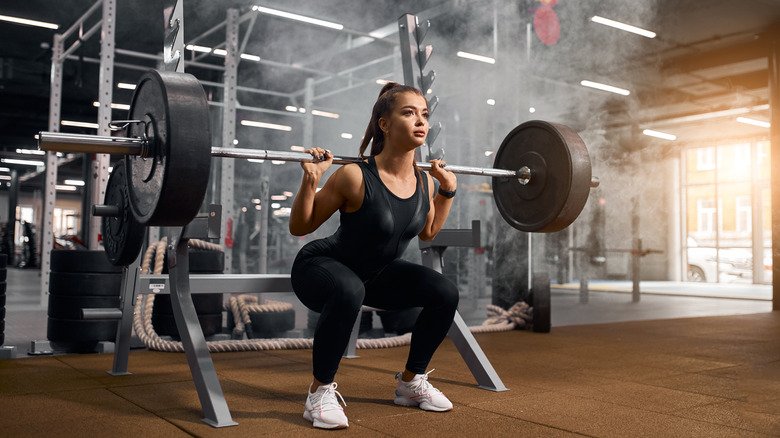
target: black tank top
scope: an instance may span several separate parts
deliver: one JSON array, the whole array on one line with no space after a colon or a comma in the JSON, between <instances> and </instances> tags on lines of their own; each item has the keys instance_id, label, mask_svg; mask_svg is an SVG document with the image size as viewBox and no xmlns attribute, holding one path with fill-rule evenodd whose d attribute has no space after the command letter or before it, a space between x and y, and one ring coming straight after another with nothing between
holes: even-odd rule
<instances>
[{"instance_id":1,"label":"black tank top","mask_svg":"<svg viewBox=\"0 0 780 438\"><path fill-rule=\"evenodd\" d=\"M416 190L411 197L404 199L397 197L382 183L374 158L370 156L366 162L358 163L362 171L365 184L364 199L359 209L353 212L340 212L340 227L334 234L326 238L313 241L304 246L296 258L327 255L335 258L350 268L364 281L369 280L390 262L398 258L403 254L412 238L419 234L423 229L430 206L429 201L427 175L423 172L417 174Z\"/></svg>"}]
</instances>

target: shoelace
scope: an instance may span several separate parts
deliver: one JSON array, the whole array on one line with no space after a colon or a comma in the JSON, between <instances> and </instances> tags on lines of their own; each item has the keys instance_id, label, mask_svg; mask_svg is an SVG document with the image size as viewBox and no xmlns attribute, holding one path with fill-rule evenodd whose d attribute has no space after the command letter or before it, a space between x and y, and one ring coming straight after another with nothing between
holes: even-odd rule
<instances>
[{"instance_id":1,"label":"shoelace","mask_svg":"<svg viewBox=\"0 0 780 438\"><path fill-rule=\"evenodd\" d=\"M434 371L435 371L435 368L427 372L418 379L416 379L411 382L404 382L410 389L416 393L421 394L425 394L431 391L435 393L439 393L440 391L428 382L428 375Z\"/></svg>"},{"instance_id":2,"label":"shoelace","mask_svg":"<svg viewBox=\"0 0 780 438\"><path fill-rule=\"evenodd\" d=\"M340 393L336 391L337 383L333 382L332 384L328 385L324 392L321 394L319 399L315 405L315 407L319 407L323 411L336 409L340 409L338 400L340 399L344 406L348 406L347 405Z\"/></svg>"}]
</instances>

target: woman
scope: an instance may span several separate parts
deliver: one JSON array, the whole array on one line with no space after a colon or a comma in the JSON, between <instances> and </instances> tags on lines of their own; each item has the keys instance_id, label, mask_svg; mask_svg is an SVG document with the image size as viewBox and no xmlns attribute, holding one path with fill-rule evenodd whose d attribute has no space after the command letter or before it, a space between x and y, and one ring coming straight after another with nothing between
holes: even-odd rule
<instances>
[{"instance_id":1,"label":"woman","mask_svg":"<svg viewBox=\"0 0 780 438\"><path fill-rule=\"evenodd\" d=\"M313 232L336 211L340 210L340 227L332 236L310 242L301 249L292 267L291 278L294 291L303 304L321 314L314 335L313 358L313 381L309 389L304 415L315 427L328 429L348 427L348 421L337 398L341 398L334 379L340 360L347 346L352 328L363 304L388 310L416 307L423 308L413 330L410 350L405 369L396 375L395 403L435 411L446 411L452 408L451 402L428 382L426 370L432 356L449 331L458 303L458 291L454 284L432 269L399 259L413 236L429 241L438 233L447 218L456 189L456 176L443 168L441 160L433 160L430 173L441 185L436 193L433 180L415 166L414 151L424 143L429 130L427 101L418 89L390 82L383 87L373 109L371 118L359 150L363 162L339 167L317 193L320 178L332 164L333 156L330 151L319 148L306 149L316 158L314 163L302 163L304 173L300 189L293 203L290 219L290 233L299 236ZM370 142L371 156L363 155Z\"/></svg>"}]
</instances>

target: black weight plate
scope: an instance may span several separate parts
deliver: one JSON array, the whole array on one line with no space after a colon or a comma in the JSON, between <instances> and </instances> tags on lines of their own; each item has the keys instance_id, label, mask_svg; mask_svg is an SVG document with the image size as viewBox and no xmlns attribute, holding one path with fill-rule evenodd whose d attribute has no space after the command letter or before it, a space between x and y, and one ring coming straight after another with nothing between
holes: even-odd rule
<instances>
[{"instance_id":1,"label":"black weight plate","mask_svg":"<svg viewBox=\"0 0 780 438\"><path fill-rule=\"evenodd\" d=\"M104 205L111 205L119 207L119 215L115 217L104 216L101 220L101 230L103 242L107 257L112 264L118 266L130 265L138 256L143 246L145 227L136 220L129 204L129 196L126 178L125 160L119 160L114 166L107 183L104 201Z\"/></svg>"},{"instance_id":2,"label":"black weight plate","mask_svg":"<svg viewBox=\"0 0 780 438\"><path fill-rule=\"evenodd\" d=\"M4 336L4 332L0 331L0 346L4 345L4 341L5 337Z\"/></svg>"},{"instance_id":3,"label":"black weight plate","mask_svg":"<svg viewBox=\"0 0 780 438\"><path fill-rule=\"evenodd\" d=\"M122 274L92 273L71 273L51 272L49 279L49 291L51 295L70 296L119 296L121 291Z\"/></svg>"},{"instance_id":4,"label":"black weight plate","mask_svg":"<svg viewBox=\"0 0 780 438\"><path fill-rule=\"evenodd\" d=\"M7 254L3 254L5 253L1 254L0 255L0 268L6 268L7 266Z\"/></svg>"},{"instance_id":5,"label":"black weight plate","mask_svg":"<svg viewBox=\"0 0 780 438\"><path fill-rule=\"evenodd\" d=\"M4 292L2 293L0 293L0 307L4 307L6 303L6 296Z\"/></svg>"},{"instance_id":6,"label":"black weight plate","mask_svg":"<svg viewBox=\"0 0 780 438\"><path fill-rule=\"evenodd\" d=\"M543 273L534 273L532 281L533 310L532 331L542 333L549 333L551 329L551 307L550 284L550 280L548 275Z\"/></svg>"},{"instance_id":7,"label":"black weight plate","mask_svg":"<svg viewBox=\"0 0 780 438\"><path fill-rule=\"evenodd\" d=\"M590 192L591 166L586 146L577 133L564 125L540 121L529 121L518 126L507 135L496 153L494 168L516 171L527 165L532 171L531 181L524 186L517 178L493 177L493 194L498 210L506 222L516 229L527 232L553 232L563 230L576 219L584 207Z\"/></svg>"},{"instance_id":8,"label":"black weight plate","mask_svg":"<svg viewBox=\"0 0 780 438\"><path fill-rule=\"evenodd\" d=\"M7 282L5 281L0 281L0 294L5 294L6 292Z\"/></svg>"},{"instance_id":9,"label":"black weight plate","mask_svg":"<svg viewBox=\"0 0 780 438\"><path fill-rule=\"evenodd\" d=\"M188 251L189 267L190 273L207 274L222 274L224 271L224 252L220 251L192 250L192 249ZM164 274L168 274L167 256L166 252L166 257L162 272Z\"/></svg>"},{"instance_id":10,"label":"black weight plate","mask_svg":"<svg viewBox=\"0 0 780 438\"><path fill-rule=\"evenodd\" d=\"M266 338L275 337L284 332L295 328L295 311L292 309L276 312L255 312L249 314L252 324L252 333L251 338Z\"/></svg>"},{"instance_id":11,"label":"black weight plate","mask_svg":"<svg viewBox=\"0 0 780 438\"><path fill-rule=\"evenodd\" d=\"M157 314L152 314L152 324L157 335L168 335L176 339L180 338L178 329L177 329L173 315ZM207 337L221 332L222 324L222 313L215 314L197 315L204 337Z\"/></svg>"},{"instance_id":12,"label":"black weight plate","mask_svg":"<svg viewBox=\"0 0 780 438\"><path fill-rule=\"evenodd\" d=\"M115 341L119 320L107 320L103 319L93 320L64 319L48 317L47 337L50 341L61 342L79 342L102 341Z\"/></svg>"},{"instance_id":13,"label":"black weight plate","mask_svg":"<svg viewBox=\"0 0 780 438\"><path fill-rule=\"evenodd\" d=\"M4 321L6 314L6 309L4 306L0 306L0 320Z\"/></svg>"},{"instance_id":14,"label":"black weight plate","mask_svg":"<svg viewBox=\"0 0 780 438\"><path fill-rule=\"evenodd\" d=\"M145 127L141 124L130 124L128 135L154 137L153 156L146 158L131 156L126 161L131 208L137 220L142 224L160 226L181 226L190 222L196 215L203 201L209 180L211 157L211 137L209 125L209 108L205 93L198 80L190 74L152 70L143 75L136 88L132 100L129 118L151 122Z\"/></svg>"},{"instance_id":15,"label":"black weight plate","mask_svg":"<svg viewBox=\"0 0 780 438\"><path fill-rule=\"evenodd\" d=\"M223 308L223 294L194 294L191 295L194 307L197 314L213 314L222 312ZM162 314L173 315L171 296L168 294L162 294L155 297L153 311L154 314Z\"/></svg>"},{"instance_id":16,"label":"black weight plate","mask_svg":"<svg viewBox=\"0 0 780 438\"><path fill-rule=\"evenodd\" d=\"M105 252L101 250L85 250L81 251L75 250L52 250L50 259L52 272L83 273L122 273L122 268L111 264Z\"/></svg>"},{"instance_id":17,"label":"black weight plate","mask_svg":"<svg viewBox=\"0 0 780 438\"><path fill-rule=\"evenodd\" d=\"M5 321L4 319L0 319L0 333L4 333L5 325Z\"/></svg>"},{"instance_id":18,"label":"black weight plate","mask_svg":"<svg viewBox=\"0 0 780 438\"><path fill-rule=\"evenodd\" d=\"M120 304L120 298L117 296L71 296L49 295L47 316L55 318L68 319L81 319L81 308L118 308Z\"/></svg>"},{"instance_id":19,"label":"black weight plate","mask_svg":"<svg viewBox=\"0 0 780 438\"><path fill-rule=\"evenodd\" d=\"M3 268L4 269L0 269L0 281L4 281L3 282L7 279L7 269Z\"/></svg>"}]
</instances>

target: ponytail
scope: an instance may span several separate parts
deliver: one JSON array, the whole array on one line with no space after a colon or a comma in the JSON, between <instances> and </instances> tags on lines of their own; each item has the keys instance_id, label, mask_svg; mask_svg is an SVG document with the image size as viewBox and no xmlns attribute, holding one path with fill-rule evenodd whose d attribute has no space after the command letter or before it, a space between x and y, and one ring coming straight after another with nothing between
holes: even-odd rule
<instances>
[{"instance_id":1,"label":"ponytail","mask_svg":"<svg viewBox=\"0 0 780 438\"><path fill-rule=\"evenodd\" d=\"M423 96L422 92L415 87L399 84L395 82L387 82L382 88L372 110L371 118L369 122L359 148L359 157L362 159L366 158L365 151L371 143L370 157L376 155L382 151L384 144L384 134L379 125L379 119L389 114L392 110L395 104L396 97L399 93L410 92L418 95Z\"/></svg>"}]
</instances>

